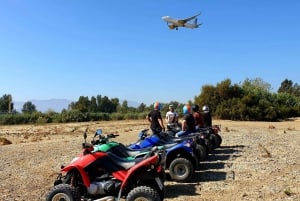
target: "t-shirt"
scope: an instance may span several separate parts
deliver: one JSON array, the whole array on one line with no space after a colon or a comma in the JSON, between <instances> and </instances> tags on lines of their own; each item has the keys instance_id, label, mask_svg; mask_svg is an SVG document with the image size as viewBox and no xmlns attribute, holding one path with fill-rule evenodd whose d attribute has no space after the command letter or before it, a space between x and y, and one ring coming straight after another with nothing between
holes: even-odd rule
<instances>
[{"instance_id":1,"label":"t-shirt","mask_svg":"<svg viewBox=\"0 0 300 201\"><path fill-rule=\"evenodd\" d=\"M158 119L162 119L161 114L159 110L152 110L147 116L151 118L151 122L150 129L151 127L152 131L156 131L156 133L158 133L162 131L162 129L159 123Z\"/></svg>"},{"instance_id":2,"label":"t-shirt","mask_svg":"<svg viewBox=\"0 0 300 201\"><path fill-rule=\"evenodd\" d=\"M187 127L186 130L187 131L194 131L195 129L195 120L192 114L186 114L183 118L186 122Z\"/></svg>"},{"instance_id":3,"label":"t-shirt","mask_svg":"<svg viewBox=\"0 0 300 201\"><path fill-rule=\"evenodd\" d=\"M179 117L178 116L177 112L168 111L166 114L167 123L169 124L173 124L176 123L175 118L175 117Z\"/></svg>"}]
</instances>

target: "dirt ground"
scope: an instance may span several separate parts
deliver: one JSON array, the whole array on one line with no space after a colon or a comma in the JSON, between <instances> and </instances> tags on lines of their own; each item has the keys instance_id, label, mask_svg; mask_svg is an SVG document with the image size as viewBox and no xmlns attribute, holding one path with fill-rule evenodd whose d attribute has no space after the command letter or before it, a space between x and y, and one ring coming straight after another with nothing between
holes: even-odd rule
<instances>
[{"instance_id":1,"label":"dirt ground","mask_svg":"<svg viewBox=\"0 0 300 201\"><path fill-rule=\"evenodd\" d=\"M193 181L189 183L178 183L170 181L166 181L166 201L178 201L257 200L300 200L300 117L283 122L243 122L214 120L213 123L221 125L221 133L223 140L221 147L210 154L207 160L200 163L200 168L196 172ZM116 141L128 144L136 141L138 132L149 126L146 121L141 120L137 121L111 121L80 123L58 124L32 125L0 126L0 201L45 200L45 195L52 186L62 164L67 164L80 153L83 140L83 131L87 128L90 139L97 128L102 128L105 133L116 133L120 134Z\"/></svg>"}]
</instances>

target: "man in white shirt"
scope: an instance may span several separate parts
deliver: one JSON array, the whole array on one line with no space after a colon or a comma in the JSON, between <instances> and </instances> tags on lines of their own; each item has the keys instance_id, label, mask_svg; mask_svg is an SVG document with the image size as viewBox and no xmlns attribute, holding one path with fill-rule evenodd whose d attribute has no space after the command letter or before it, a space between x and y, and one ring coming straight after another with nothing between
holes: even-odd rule
<instances>
[{"instance_id":1,"label":"man in white shirt","mask_svg":"<svg viewBox=\"0 0 300 201\"><path fill-rule=\"evenodd\" d=\"M173 105L169 105L169 110L166 114L166 119L165 117L168 126L172 126L177 125L178 121L178 113L174 111L174 107Z\"/></svg>"}]
</instances>

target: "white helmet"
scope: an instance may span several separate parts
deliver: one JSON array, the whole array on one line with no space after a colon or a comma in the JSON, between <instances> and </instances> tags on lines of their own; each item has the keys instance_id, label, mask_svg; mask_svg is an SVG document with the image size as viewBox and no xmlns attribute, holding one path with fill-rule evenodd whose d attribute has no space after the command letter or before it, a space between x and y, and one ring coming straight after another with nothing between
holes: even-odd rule
<instances>
[{"instance_id":1,"label":"white helmet","mask_svg":"<svg viewBox=\"0 0 300 201\"><path fill-rule=\"evenodd\" d=\"M205 105L202 107L202 111L205 112L209 112L209 106L208 105Z\"/></svg>"}]
</instances>

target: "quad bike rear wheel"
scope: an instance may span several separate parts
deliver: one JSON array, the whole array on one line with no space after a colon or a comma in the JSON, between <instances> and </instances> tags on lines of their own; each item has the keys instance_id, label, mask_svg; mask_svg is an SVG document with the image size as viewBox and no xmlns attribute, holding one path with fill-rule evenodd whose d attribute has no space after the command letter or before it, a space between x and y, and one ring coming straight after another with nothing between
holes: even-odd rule
<instances>
[{"instance_id":1,"label":"quad bike rear wheel","mask_svg":"<svg viewBox=\"0 0 300 201\"><path fill-rule=\"evenodd\" d=\"M49 192L46 196L46 201L79 201L79 195L75 188L68 184L60 184L55 186L49 191Z\"/></svg>"},{"instance_id":2,"label":"quad bike rear wheel","mask_svg":"<svg viewBox=\"0 0 300 201\"><path fill-rule=\"evenodd\" d=\"M217 134L215 135L218 137L219 141L218 148L221 147L222 142L222 138L221 135Z\"/></svg>"},{"instance_id":3,"label":"quad bike rear wheel","mask_svg":"<svg viewBox=\"0 0 300 201\"><path fill-rule=\"evenodd\" d=\"M196 155L199 161L205 161L207 157L207 151L205 146L198 144L197 144L195 149Z\"/></svg>"},{"instance_id":4,"label":"quad bike rear wheel","mask_svg":"<svg viewBox=\"0 0 300 201\"><path fill-rule=\"evenodd\" d=\"M209 139L205 139L205 144L207 151L207 155L211 153L212 153L213 149L213 147L211 141Z\"/></svg>"},{"instance_id":5,"label":"quad bike rear wheel","mask_svg":"<svg viewBox=\"0 0 300 201\"><path fill-rule=\"evenodd\" d=\"M213 149L218 148L220 145L220 138L216 135L218 134L210 134L211 138L212 145Z\"/></svg>"},{"instance_id":6,"label":"quad bike rear wheel","mask_svg":"<svg viewBox=\"0 0 300 201\"><path fill-rule=\"evenodd\" d=\"M161 199L157 191L151 187L147 186L140 186L136 187L129 192L127 196L126 201L161 201Z\"/></svg>"}]
</instances>

